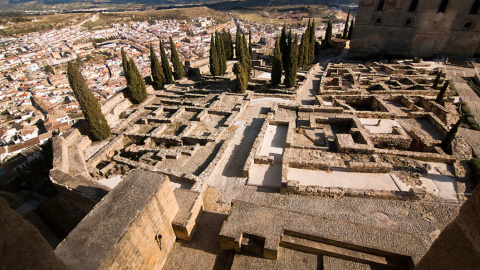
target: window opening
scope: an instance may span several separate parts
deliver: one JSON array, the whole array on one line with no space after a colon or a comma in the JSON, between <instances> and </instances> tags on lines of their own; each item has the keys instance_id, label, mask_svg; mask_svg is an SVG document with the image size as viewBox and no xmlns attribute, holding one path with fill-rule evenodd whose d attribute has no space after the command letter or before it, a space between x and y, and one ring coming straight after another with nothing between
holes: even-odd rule
<instances>
[{"instance_id":1,"label":"window opening","mask_svg":"<svg viewBox=\"0 0 480 270\"><path fill-rule=\"evenodd\" d=\"M415 12L417 8L418 4L418 0L412 0L411 4L409 8L409 12Z\"/></svg>"},{"instance_id":2,"label":"window opening","mask_svg":"<svg viewBox=\"0 0 480 270\"><path fill-rule=\"evenodd\" d=\"M385 3L385 0L380 0L378 4L377 11L383 11Z\"/></svg>"},{"instance_id":3,"label":"window opening","mask_svg":"<svg viewBox=\"0 0 480 270\"><path fill-rule=\"evenodd\" d=\"M480 8L480 0L476 0L473 4L471 9L469 13L472 14L478 14L478 12Z\"/></svg>"},{"instance_id":4,"label":"window opening","mask_svg":"<svg viewBox=\"0 0 480 270\"><path fill-rule=\"evenodd\" d=\"M438 12L439 13L445 13L448 5L448 2L450 1L446 0L442 0L442 1L439 7Z\"/></svg>"}]
</instances>

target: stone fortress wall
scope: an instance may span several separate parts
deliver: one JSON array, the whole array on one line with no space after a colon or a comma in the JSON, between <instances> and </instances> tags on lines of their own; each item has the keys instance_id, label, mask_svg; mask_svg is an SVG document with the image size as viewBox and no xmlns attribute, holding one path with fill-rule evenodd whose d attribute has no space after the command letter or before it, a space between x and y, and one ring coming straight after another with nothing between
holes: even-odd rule
<instances>
[{"instance_id":1,"label":"stone fortress wall","mask_svg":"<svg viewBox=\"0 0 480 270\"><path fill-rule=\"evenodd\" d=\"M355 56L367 56L377 54L384 54L404 56L429 57L441 54L457 56L471 57L480 53L480 10L474 8L474 3L478 4L476 0L463 0L459 1L447 0L360 0L355 23L355 28L350 47L350 55Z\"/></svg>"}]
</instances>

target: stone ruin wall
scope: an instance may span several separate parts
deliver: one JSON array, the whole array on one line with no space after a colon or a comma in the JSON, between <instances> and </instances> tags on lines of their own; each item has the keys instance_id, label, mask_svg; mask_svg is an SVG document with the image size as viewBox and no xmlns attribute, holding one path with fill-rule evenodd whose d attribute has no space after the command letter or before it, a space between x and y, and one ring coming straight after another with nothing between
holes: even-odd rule
<instances>
[{"instance_id":1,"label":"stone ruin wall","mask_svg":"<svg viewBox=\"0 0 480 270\"><path fill-rule=\"evenodd\" d=\"M129 227L110 253L104 260L103 265L98 269L117 269L121 268L128 269L161 269L166 261L169 254L173 248L176 238L172 223L178 210L178 205L168 179L162 184L153 197L143 209L139 209L140 213L133 221ZM158 239L158 235L161 235L161 240ZM160 245L158 241L162 241Z\"/></svg>"},{"instance_id":2,"label":"stone ruin wall","mask_svg":"<svg viewBox=\"0 0 480 270\"><path fill-rule=\"evenodd\" d=\"M127 178L108 194L104 198L77 226L55 250L56 256L70 269L161 269L173 247L176 237L172 223L179 210L178 204L168 178L159 174L135 169ZM84 258L90 259L84 262Z\"/></svg>"}]
</instances>

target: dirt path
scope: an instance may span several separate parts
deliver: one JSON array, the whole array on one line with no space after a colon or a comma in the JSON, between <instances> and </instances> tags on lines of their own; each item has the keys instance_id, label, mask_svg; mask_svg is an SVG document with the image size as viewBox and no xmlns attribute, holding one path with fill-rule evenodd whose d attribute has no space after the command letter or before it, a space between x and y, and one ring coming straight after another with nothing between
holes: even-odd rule
<instances>
[{"instance_id":1,"label":"dirt path","mask_svg":"<svg viewBox=\"0 0 480 270\"><path fill-rule=\"evenodd\" d=\"M307 105L313 105L315 101L315 95L317 95L319 90L321 77L323 68L319 65L314 65L313 70L307 78L303 88L297 95L297 99L300 104Z\"/></svg>"}]
</instances>

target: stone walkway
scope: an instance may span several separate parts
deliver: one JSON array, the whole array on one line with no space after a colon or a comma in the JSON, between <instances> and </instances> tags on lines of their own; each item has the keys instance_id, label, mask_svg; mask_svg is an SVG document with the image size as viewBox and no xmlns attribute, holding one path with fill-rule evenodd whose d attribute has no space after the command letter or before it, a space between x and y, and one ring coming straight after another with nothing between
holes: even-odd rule
<instances>
[{"instance_id":1,"label":"stone walkway","mask_svg":"<svg viewBox=\"0 0 480 270\"><path fill-rule=\"evenodd\" d=\"M447 74L447 78L452 80L458 93L461 97L462 101L465 101L471 110L472 114L474 115L477 120L480 120L480 97L469 85L461 76L466 76L471 77L475 75L476 70L471 68L465 68L450 66L446 66ZM463 138L467 140L470 145L474 148L474 153L480 153L480 144L478 140L479 139L475 140L475 138L468 129L460 129L459 133Z\"/></svg>"}]
</instances>

